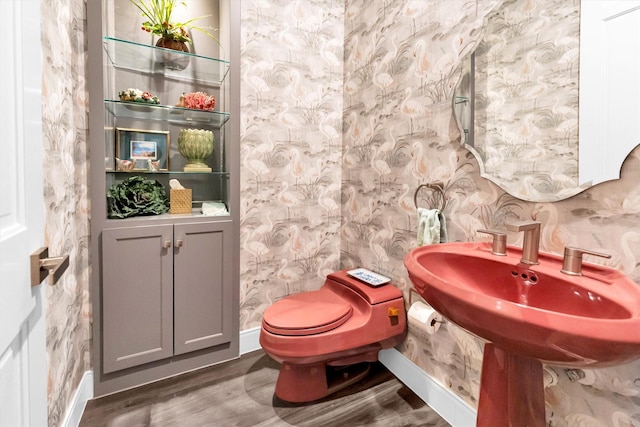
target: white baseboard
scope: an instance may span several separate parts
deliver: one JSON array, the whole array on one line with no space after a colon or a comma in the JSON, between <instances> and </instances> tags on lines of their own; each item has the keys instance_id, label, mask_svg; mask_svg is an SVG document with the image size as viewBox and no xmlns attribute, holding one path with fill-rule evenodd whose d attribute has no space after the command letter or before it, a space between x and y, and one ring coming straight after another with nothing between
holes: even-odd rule
<instances>
[{"instance_id":1,"label":"white baseboard","mask_svg":"<svg viewBox=\"0 0 640 427\"><path fill-rule=\"evenodd\" d=\"M240 332L239 347L239 352L241 356L244 354L261 349L261 346L259 342L259 336L261 327L255 327L250 329L244 330Z\"/></svg>"},{"instance_id":2,"label":"white baseboard","mask_svg":"<svg viewBox=\"0 0 640 427\"><path fill-rule=\"evenodd\" d=\"M379 357L380 362L401 381L450 424L455 427L476 427L477 412L462 399L433 379L429 375L396 349L380 350Z\"/></svg>"},{"instance_id":3,"label":"white baseboard","mask_svg":"<svg viewBox=\"0 0 640 427\"><path fill-rule=\"evenodd\" d=\"M78 427L87 402L93 397L93 371L85 371L78 387L66 412L62 422L61 422L60 427Z\"/></svg>"}]
</instances>

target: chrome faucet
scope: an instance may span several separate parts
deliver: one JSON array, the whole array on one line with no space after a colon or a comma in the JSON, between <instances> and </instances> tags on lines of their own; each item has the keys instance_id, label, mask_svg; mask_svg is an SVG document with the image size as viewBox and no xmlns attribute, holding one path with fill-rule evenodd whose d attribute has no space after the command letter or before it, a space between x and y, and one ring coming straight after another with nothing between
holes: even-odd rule
<instances>
[{"instance_id":1,"label":"chrome faucet","mask_svg":"<svg viewBox=\"0 0 640 427\"><path fill-rule=\"evenodd\" d=\"M532 265L539 264L538 259L540 239L540 231L541 223L536 221L517 221L505 224L508 231L524 231L523 251L521 261L524 264Z\"/></svg>"}]
</instances>

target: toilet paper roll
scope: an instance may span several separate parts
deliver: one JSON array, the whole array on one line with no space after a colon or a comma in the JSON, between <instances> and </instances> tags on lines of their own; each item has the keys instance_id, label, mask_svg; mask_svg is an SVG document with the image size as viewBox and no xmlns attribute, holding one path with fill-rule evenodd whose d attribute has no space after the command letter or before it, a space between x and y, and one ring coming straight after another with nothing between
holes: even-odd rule
<instances>
[{"instance_id":1,"label":"toilet paper roll","mask_svg":"<svg viewBox=\"0 0 640 427\"><path fill-rule=\"evenodd\" d=\"M431 335L438 331L443 320L443 317L430 306L422 302L419 301L412 304L408 311L407 315L409 327L412 327L414 330Z\"/></svg>"}]
</instances>

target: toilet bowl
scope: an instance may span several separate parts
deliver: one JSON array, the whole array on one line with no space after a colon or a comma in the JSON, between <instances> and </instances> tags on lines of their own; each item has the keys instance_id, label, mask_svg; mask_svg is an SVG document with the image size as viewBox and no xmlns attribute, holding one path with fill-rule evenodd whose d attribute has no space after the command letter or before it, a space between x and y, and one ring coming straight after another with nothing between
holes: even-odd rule
<instances>
[{"instance_id":1,"label":"toilet bowl","mask_svg":"<svg viewBox=\"0 0 640 427\"><path fill-rule=\"evenodd\" d=\"M326 281L319 290L300 293L288 296L276 302L265 310L260 333L260 343L265 352L281 365L275 389L275 396L287 402L308 402L322 398L356 382L367 374L369 363L377 361L379 350L393 347L402 341L406 332L406 318L402 292L391 284L374 287L348 275L346 269L328 275Z\"/></svg>"}]
</instances>

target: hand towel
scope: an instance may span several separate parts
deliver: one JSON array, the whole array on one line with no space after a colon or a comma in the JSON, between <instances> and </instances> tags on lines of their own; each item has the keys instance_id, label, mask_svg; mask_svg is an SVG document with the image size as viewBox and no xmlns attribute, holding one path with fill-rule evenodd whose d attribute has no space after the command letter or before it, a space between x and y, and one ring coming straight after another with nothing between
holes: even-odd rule
<instances>
[{"instance_id":1,"label":"hand towel","mask_svg":"<svg viewBox=\"0 0 640 427\"><path fill-rule=\"evenodd\" d=\"M440 224L440 243L444 243L448 242L448 238L446 226L446 222L444 214L438 210L438 217Z\"/></svg>"},{"instance_id":2,"label":"hand towel","mask_svg":"<svg viewBox=\"0 0 640 427\"><path fill-rule=\"evenodd\" d=\"M229 214L224 203L218 202L203 202L202 207L202 214L205 216L220 216Z\"/></svg>"},{"instance_id":3,"label":"hand towel","mask_svg":"<svg viewBox=\"0 0 640 427\"><path fill-rule=\"evenodd\" d=\"M439 243L443 243L447 241L446 224L444 215L437 209L432 209L418 208L417 212L418 218L418 223L417 242L418 246Z\"/></svg>"}]
</instances>

